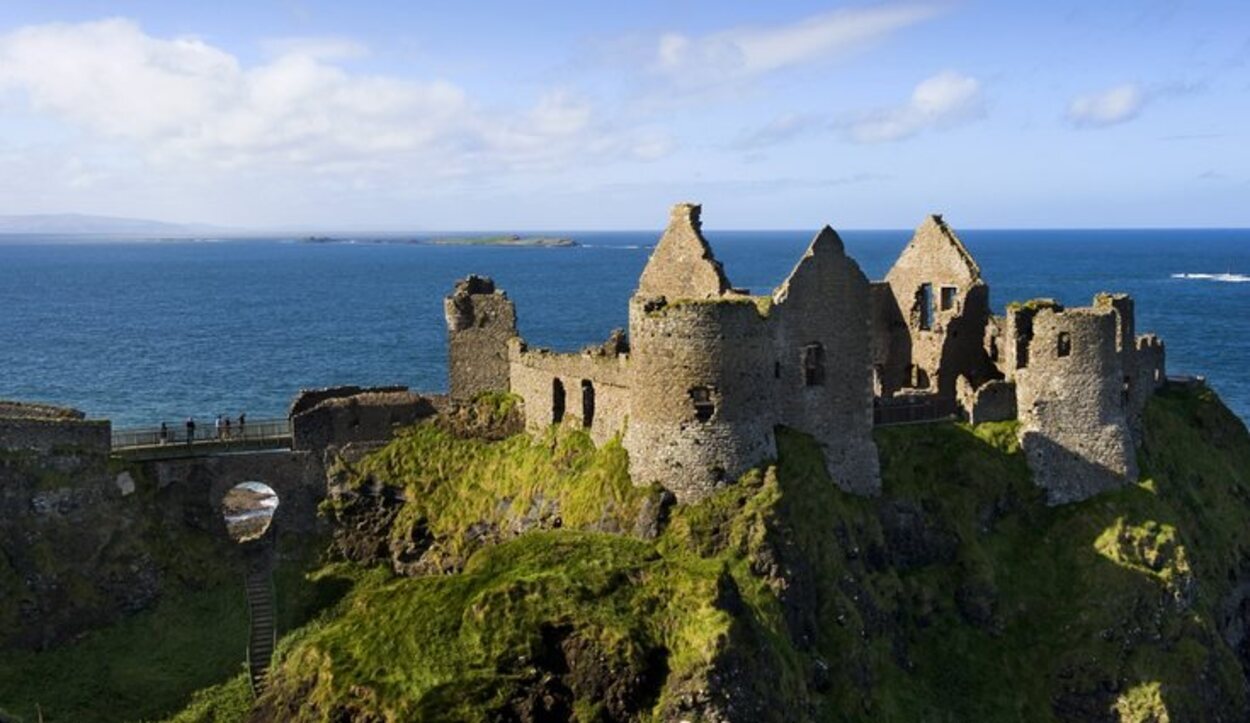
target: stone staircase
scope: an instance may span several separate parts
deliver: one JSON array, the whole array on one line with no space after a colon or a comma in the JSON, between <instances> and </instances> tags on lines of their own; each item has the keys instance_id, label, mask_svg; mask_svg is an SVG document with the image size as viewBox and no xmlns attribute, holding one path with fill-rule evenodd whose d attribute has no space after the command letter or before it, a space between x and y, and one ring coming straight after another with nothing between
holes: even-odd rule
<instances>
[{"instance_id":1,"label":"stone staircase","mask_svg":"<svg viewBox=\"0 0 1250 723\"><path fill-rule=\"evenodd\" d=\"M247 656L250 683L254 694L258 695L263 691L276 641L275 595L270 561L267 556L259 556L249 564L246 579L246 591L250 621L250 626Z\"/></svg>"}]
</instances>

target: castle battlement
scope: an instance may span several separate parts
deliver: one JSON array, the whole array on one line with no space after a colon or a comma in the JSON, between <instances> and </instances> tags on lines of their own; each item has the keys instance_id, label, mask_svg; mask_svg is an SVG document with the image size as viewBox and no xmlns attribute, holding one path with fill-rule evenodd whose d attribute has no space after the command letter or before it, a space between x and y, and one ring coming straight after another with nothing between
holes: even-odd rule
<instances>
[{"instance_id":1,"label":"castle battlement","mask_svg":"<svg viewBox=\"0 0 1250 723\"><path fill-rule=\"evenodd\" d=\"M703 235L699 205L677 204L629 302L629 335L616 330L605 344L574 353L529 348L517 333L514 304L488 278L468 277L446 299L452 397L467 398L486 391L511 391L523 399L527 429L537 432L555 423L584 427L598 444L619 436L629 454L632 477L637 484L661 483L684 501L699 498L777 453L773 429L784 425L810 434L820 443L832 479L845 490L871 496L881 489L877 453L872 436L874 410L958 410L972 423L1019 418L1022 444L1036 480L1053 504L1072 501L1136 480L1134 449L1146 400L1165 380L1163 344L1154 335L1135 336L1133 299L1124 294L1100 294L1089 307L1068 309L1048 298L1011 305L1004 316L992 315L988 287L975 260L940 215L926 218L883 281L869 282L830 226L819 231L788 277L769 295L751 295L734 288Z\"/></svg>"}]
</instances>

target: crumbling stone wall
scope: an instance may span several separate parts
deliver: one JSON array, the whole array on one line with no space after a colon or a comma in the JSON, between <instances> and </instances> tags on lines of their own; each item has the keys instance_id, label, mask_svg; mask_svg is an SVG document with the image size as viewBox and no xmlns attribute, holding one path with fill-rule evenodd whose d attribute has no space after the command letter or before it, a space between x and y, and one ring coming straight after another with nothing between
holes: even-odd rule
<instances>
[{"instance_id":1,"label":"crumbling stone wall","mask_svg":"<svg viewBox=\"0 0 1250 723\"><path fill-rule=\"evenodd\" d=\"M413 424L435 414L436 408L431 399L409 391L404 387L389 387L376 390L351 387L354 391L349 394L330 394L328 389L302 393L291 408L300 410L291 415L292 449L320 451L332 446L341 446L354 442L388 441L397 428ZM316 398L317 402L310 407L306 402L309 397Z\"/></svg>"},{"instance_id":2,"label":"crumbling stone wall","mask_svg":"<svg viewBox=\"0 0 1250 723\"><path fill-rule=\"evenodd\" d=\"M731 289L720 262L716 261L709 246L701 233L701 205L682 203L671 208L669 223L640 277L637 296L649 298L666 297L673 299L704 299L717 298Z\"/></svg>"},{"instance_id":3,"label":"crumbling stone wall","mask_svg":"<svg viewBox=\"0 0 1250 723\"><path fill-rule=\"evenodd\" d=\"M957 382L957 399L967 421L973 425L988 422L1015 420L1017 416L1016 384L1012 381L1002 380L992 380L974 388L966 377L960 376Z\"/></svg>"},{"instance_id":4,"label":"crumbling stone wall","mask_svg":"<svg viewBox=\"0 0 1250 723\"><path fill-rule=\"evenodd\" d=\"M509 347L511 391L523 399L527 430L537 432L556 423L586 428L597 445L624 431L631 401L629 354L610 344L570 354L559 353L544 349L530 349L519 339L514 339ZM558 406L555 399L557 387L562 392L563 400ZM554 418L558 411L561 419Z\"/></svg>"},{"instance_id":5,"label":"crumbling stone wall","mask_svg":"<svg viewBox=\"0 0 1250 723\"><path fill-rule=\"evenodd\" d=\"M776 358L773 383L778 401L778 422L810 434L821 444L831 478L843 489L863 494L877 494L880 490L879 460L873 437L873 378L869 322L872 308L869 283L856 262L847 256L841 239L828 225L819 232L786 281L774 292L772 312L769 319ZM805 357L813 348L820 351L819 379L811 379L811 369L804 367Z\"/></svg>"},{"instance_id":6,"label":"crumbling stone wall","mask_svg":"<svg viewBox=\"0 0 1250 723\"><path fill-rule=\"evenodd\" d=\"M886 277L897 311L889 310L887 297L878 297L875 315L874 335L888 340L889 350L877 363L882 366L883 396L907 387L932 390L944 399L954 400L957 377L964 375L976 386L998 375L985 352L984 335L990 314L988 286L982 280L979 267L958 238L938 215L932 215L921 224ZM885 325L895 316L903 318L908 333L906 345L897 344L897 330Z\"/></svg>"},{"instance_id":7,"label":"crumbling stone wall","mask_svg":"<svg viewBox=\"0 0 1250 723\"><path fill-rule=\"evenodd\" d=\"M452 294L445 299L444 308L449 334L449 382L450 394L453 399L469 399L483 392L506 391L509 387L508 341L517 335L514 303L501 291L497 291L493 280L485 277L470 276L457 283Z\"/></svg>"},{"instance_id":8,"label":"crumbling stone wall","mask_svg":"<svg viewBox=\"0 0 1250 723\"><path fill-rule=\"evenodd\" d=\"M125 495L134 491L133 479L116 476L109 470L110 428L108 421L88 421L76 410L8 402L0 404L0 449L0 645L39 647L49 645L148 605L158 593L158 570L138 537L141 520Z\"/></svg>"},{"instance_id":9,"label":"crumbling stone wall","mask_svg":"<svg viewBox=\"0 0 1250 723\"><path fill-rule=\"evenodd\" d=\"M1104 306L1088 308L1070 309L1040 308L1031 313L1031 336L1027 348L1027 363L1015 371L1021 443L1036 484L1046 489L1048 504L1059 504L1081 500L1137 480L1134 446L1126 414L1121 356L1115 345L1121 320L1114 309Z\"/></svg>"},{"instance_id":10,"label":"crumbling stone wall","mask_svg":"<svg viewBox=\"0 0 1250 723\"><path fill-rule=\"evenodd\" d=\"M293 400L288 410L288 419L309 410L327 400L349 397L365 393L408 392L408 387L400 385L365 387L350 385L337 386L312 389L301 389Z\"/></svg>"}]
</instances>

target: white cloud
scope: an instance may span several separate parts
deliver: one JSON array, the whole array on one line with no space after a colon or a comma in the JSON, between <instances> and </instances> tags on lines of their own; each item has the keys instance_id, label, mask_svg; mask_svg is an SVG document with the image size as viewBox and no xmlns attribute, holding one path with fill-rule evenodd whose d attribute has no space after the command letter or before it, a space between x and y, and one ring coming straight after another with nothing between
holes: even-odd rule
<instances>
[{"instance_id":1,"label":"white cloud","mask_svg":"<svg viewBox=\"0 0 1250 723\"><path fill-rule=\"evenodd\" d=\"M1097 92L1077 96L1069 104L1067 111L1067 119L1077 127L1101 127L1126 122L1137 116L1148 99L1147 94L1137 84L1129 83L1120 85Z\"/></svg>"},{"instance_id":2,"label":"white cloud","mask_svg":"<svg viewBox=\"0 0 1250 723\"><path fill-rule=\"evenodd\" d=\"M619 158L645 157L656 143L655 133L620 130L600 118L588 101L557 89L541 97L531 109L487 109L476 104L458 85L442 80L416 80L351 72L331 61L365 53L360 45L336 39L297 39L268 44L269 59L249 67L234 56L197 38L154 38L130 20L113 19L95 22L31 26L0 36L0 89L20 93L35 112L58 118L107 141L124 140L146 160L158 163L195 162L230 168L254 165L270 168L295 167L334 173L400 171L444 175L497 171L513 167L553 168L595 156Z\"/></svg>"},{"instance_id":3,"label":"white cloud","mask_svg":"<svg viewBox=\"0 0 1250 723\"><path fill-rule=\"evenodd\" d=\"M692 36L679 33L666 33L655 42L651 65L652 70L684 85L718 84L743 79L857 50L894 32L936 16L940 9L934 4L906 3L836 11L814 15L786 25L740 27L699 36Z\"/></svg>"},{"instance_id":4,"label":"white cloud","mask_svg":"<svg viewBox=\"0 0 1250 723\"><path fill-rule=\"evenodd\" d=\"M951 127L980 117L985 113L980 83L977 79L947 70L918 83L906 104L868 113L846 125L846 130L851 140L860 143L877 143L901 140L915 135L926 129Z\"/></svg>"}]
</instances>

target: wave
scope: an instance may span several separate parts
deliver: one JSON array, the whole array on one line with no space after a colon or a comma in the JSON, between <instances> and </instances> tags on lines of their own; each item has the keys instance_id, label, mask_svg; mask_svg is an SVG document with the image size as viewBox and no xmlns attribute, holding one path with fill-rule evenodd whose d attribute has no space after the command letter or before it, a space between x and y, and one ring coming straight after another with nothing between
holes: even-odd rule
<instances>
[{"instance_id":1,"label":"wave","mask_svg":"<svg viewBox=\"0 0 1250 723\"><path fill-rule=\"evenodd\" d=\"M1230 283L1245 283L1250 282L1250 275L1231 273L1219 273L1215 274L1207 273L1173 273L1170 278L1193 280L1203 280Z\"/></svg>"}]
</instances>

